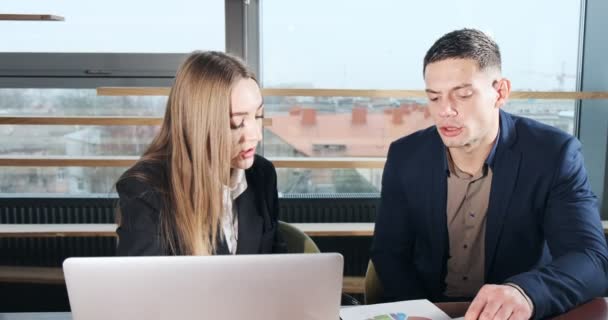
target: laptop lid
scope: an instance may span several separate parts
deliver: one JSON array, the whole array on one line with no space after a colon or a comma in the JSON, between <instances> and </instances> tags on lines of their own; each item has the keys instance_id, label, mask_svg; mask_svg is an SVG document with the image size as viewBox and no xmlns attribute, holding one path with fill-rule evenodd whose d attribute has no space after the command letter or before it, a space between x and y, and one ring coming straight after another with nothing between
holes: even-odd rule
<instances>
[{"instance_id":1,"label":"laptop lid","mask_svg":"<svg viewBox=\"0 0 608 320\"><path fill-rule=\"evenodd\" d=\"M251 255L227 256L117 257L81 258L70 258L64 261L63 267L73 319L78 320L189 319L264 319L268 320L301 319L338 319L342 284L343 256L336 253L315 254Z\"/></svg>"}]
</instances>

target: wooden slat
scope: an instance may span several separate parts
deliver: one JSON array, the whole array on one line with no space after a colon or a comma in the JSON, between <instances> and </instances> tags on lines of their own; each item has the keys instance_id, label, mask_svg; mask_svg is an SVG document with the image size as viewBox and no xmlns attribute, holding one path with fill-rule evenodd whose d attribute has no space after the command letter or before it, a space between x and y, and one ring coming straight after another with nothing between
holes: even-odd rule
<instances>
[{"instance_id":1,"label":"wooden slat","mask_svg":"<svg viewBox=\"0 0 608 320\"><path fill-rule=\"evenodd\" d=\"M270 159L277 168L298 168L321 169L344 168L383 168L386 160L385 158L312 158L287 158L275 157Z\"/></svg>"},{"instance_id":2,"label":"wooden slat","mask_svg":"<svg viewBox=\"0 0 608 320\"><path fill-rule=\"evenodd\" d=\"M55 284L59 285L65 283L63 271L61 267L43 267L21 266L0 266L0 283L19 283L42 284ZM343 292L353 294L362 294L364 291L364 277L359 277L345 276L343 279Z\"/></svg>"},{"instance_id":3,"label":"wooden slat","mask_svg":"<svg viewBox=\"0 0 608 320\"><path fill-rule=\"evenodd\" d=\"M363 294L365 286L364 287L365 279L364 277L345 276L343 279L343 287L342 291L345 293L354 294Z\"/></svg>"},{"instance_id":4,"label":"wooden slat","mask_svg":"<svg viewBox=\"0 0 608 320\"><path fill-rule=\"evenodd\" d=\"M422 90L362 90L340 89L296 89L274 88L263 88L262 92L264 96L296 96L319 97L357 97L380 98L426 98L426 93ZM608 92L573 92L551 91L513 91L510 97L512 99L554 99L558 100L599 99L608 99ZM123 96L134 95L149 96L168 95L170 88L148 87L101 87L97 89L97 95L112 96Z\"/></svg>"},{"instance_id":5,"label":"wooden slat","mask_svg":"<svg viewBox=\"0 0 608 320\"><path fill-rule=\"evenodd\" d=\"M59 237L115 237L117 225L111 223L107 224L0 224L0 238ZM336 237L359 236L373 236L374 223L293 223L292 225L310 236L319 237Z\"/></svg>"},{"instance_id":6,"label":"wooden slat","mask_svg":"<svg viewBox=\"0 0 608 320\"><path fill-rule=\"evenodd\" d=\"M374 228L374 223L289 223L310 236L317 237L351 237L355 236L357 237L361 236L366 237L373 236Z\"/></svg>"},{"instance_id":7,"label":"wooden slat","mask_svg":"<svg viewBox=\"0 0 608 320\"><path fill-rule=\"evenodd\" d=\"M64 284L64 277L62 268L56 267L42 267L20 266L0 266L0 283L24 283L47 284Z\"/></svg>"},{"instance_id":8,"label":"wooden slat","mask_svg":"<svg viewBox=\"0 0 608 320\"><path fill-rule=\"evenodd\" d=\"M98 87L97 90L97 95L100 96L168 96L170 91L170 87Z\"/></svg>"},{"instance_id":9,"label":"wooden slat","mask_svg":"<svg viewBox=\"0 0 608 320\"><path fill-rule=\"evenodd\" d=\"M48 117L26 116L0 116L0 125L93 125L106 126L115 125L119 126L130 125L162 125L163 117L115 117L111 116L81 117L77 116L69 117ZM262 120L264 126L272 126L272 118L266 118Z\"/></svg>"},{"instance_id":10,"label":"wooden slat","mask_svg":"<svg viewBox=\"0 0 608 320\"><path fill-rule=\"evenodd\" d=\"M134 164L139 157L137 156L125 156L121 157L109 156L87 157L57 156L37 156L2 156L0 159L0 166L36 167L128 167Z\"/></svg>"},{"instance_id":11,"label":"wooden slat","mask_svg":"<svg viewBox=\"0 0 608 320\"><path fill-rule=\"evenodd\" d=\"M376 90L332 89L295 89L273 88L263 88L262 92L264 96L295 96L318 97L358 97L381 98L426 98L427 96L425 91L421 90Z\"/></svg>"},{"instance_id":12,"label":"wooden slat","mask_svg":"<svg viewBox=\"0 0 608 320\"><path fill-rule=\"evenodd\" d=\"M107 116L91 117L44 117L22 116L0 116L0 125L98 125L102 126L115 125L160 125L162 122L162 118L156 117L111 117Z\"/></svg>"},{"instance_id":13,"label":"wooden slat","mask_svg":"<svg viewBox=\"0 0 608 320\"><path fill-rule=\"evenodd\" d=\"M46 237L115 237L117 224L108 224L0 224L0 238ZM317 237L366 237L373 236L374 228L374 223L290 223L294 226L310 236ZM604 233L608 234L608 221L602 221Z\"/></svg>"},{"instance_id":14,"label":"wooden slat","mask_svg":"<svg viewBox=\"0 0 608 320\"><path fill-rule=\"evenodd\" d=\"M64 17L55 15L45 14L0 14L0 20L5 21L65 21Z\"/></svg>"},{"instance_id":15,"label":"wooden slat","mask_svg":"<svg viewBox=\"0 0 608 320\"><path fill-rule=\"evenodd\" d=\"M66 156L0 156L0 166L35 167L127 167L133 165L139 157L135 156L124 156L120 157L116 156L80 157ZM269 158L277 168L300 168L323 169L348 168L384 168L385 158Z\"/></svg>"},{"instance_id":16,"label":"wooden slat","mask_svg":"<svg viewBox=\"0 0 608 320\"><path fill-rule=\"evenodd\" d=\"M51 237L115 237L117 224L108 224L0 224L0 238L21 238L38 237L42 238Z\"/></svg>"},{"instance_id":17,"label":"wooden slat","mask_svg":"<svg viewBox=\"0 0 608 320\"><path fill-rule=\"evenodd\" d=\"M534 92L530 91L516 91L511 93L510 99L524 99L559 100L579 100L604 99L608 99L608 92L544 92L538 91Z\"/></svg>"}]
</instances>

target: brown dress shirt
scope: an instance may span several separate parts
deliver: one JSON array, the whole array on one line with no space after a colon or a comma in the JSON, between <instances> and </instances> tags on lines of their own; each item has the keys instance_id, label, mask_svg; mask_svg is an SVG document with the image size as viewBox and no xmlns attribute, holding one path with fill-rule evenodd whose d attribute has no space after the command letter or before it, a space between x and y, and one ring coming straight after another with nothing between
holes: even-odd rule
<instances>
[{"instance_id":1,"label":"brown dress shirt","mask_svg":"<svg viewBox=\"0 0 608 320\"><path fill-rule=\"evenodd\" d=\"M486 215L488 206L492 180L492 169L485 163L481 170L473 175L461 171L453 162L448 152L449 173L447 187L447 219L449 238L449 258L447 262L446 289L444 293L447 297L474 297L484 283Z\"/></svg>"}]
</instances>

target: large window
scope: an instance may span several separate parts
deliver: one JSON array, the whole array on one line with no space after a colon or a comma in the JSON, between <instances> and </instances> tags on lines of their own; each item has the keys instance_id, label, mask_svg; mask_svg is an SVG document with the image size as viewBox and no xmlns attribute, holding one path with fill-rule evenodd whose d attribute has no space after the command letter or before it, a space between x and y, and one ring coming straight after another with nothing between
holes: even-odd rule
<instances>
[{"instance_id":1,"label":"large window","mask_svg":"<svg viewBox=\"0 0 608 320\"><path fill-rule=\"evenodd\" d=\"M518 0L506 6L494 5L478 0L452 2L440 0L417 2L393 0L365 1L326 1L316 0L304 2L261 0L261 76L264 87L275 88L402 90L423 90L422 62L425 52L438 37L452 30L468 27L480 29L493 36L501 48L504 75L511 79L515 91L576 91L579 39L580 1L561 1L545 0L533 2ZM266 111L273 119L273 125L266 129L264 154L271 157L385 157L390 143L398 138L431 125L424 98L320 97L290 97L267 98ZM280 189L286 192L379 192L382 169L343 169L284 169L279 172ZM505 107L507 111L542 121L574 134L575 114L575 100L514 99ZM557 27L564 32L553 32Z\"/></svg>"},{"instance_id":2,"label":"large window","mask_svg":"<svg viewBox=\"0 0 608 320\"><path fill-rule=\"evenodd\" d=\"M98 96L94 88L106 86L169 86L176 69L185 55L194 50L225 50L225 0L185 0L157 3L146 1L118 1L92 2L67 0L46 2L25 0L3 3L2 13L27 14L50 14L64 17L66 21L0 21L0 94L0 117L163 117L167 97L141 96ZM49 158L124 157L141 155L158 129L158 125L32 125L20 123L0 124L0 157ZM0 193L95 194L107 195L112 192L113 184L126 167L17 166L0 166Z\"/></svg>"},{"instance_id":3,"label":"large window","mask_svg":"<svg viewBox=\"0 0 608 320\"><path fill-rule=\"evenodd\" d=\"M259 41L260 77L263 88L286 89L312 89L300 96L275 94L265 95L266 115L273 123L264 129L263 154L269 158L355 161L385 157L390 143L398 138L432 125L423 96L392 96L388 90L381 94L349 94L326 96L314 90L327 89L404 90L423 90L422 61L425 52L435 39L454 29L472 27L486 31L496 39L502 50L504 75L511 79L514 91L576 91L579 39L580 1L516 1L508 6L494 6L478 0L454 2L434 0L425 2L389 1L303 1L260 0L259 37L247 38L250 48ZM91 11L90 5L76 1L45 3L30 0L7 4L4 11L14 13L46 13L64 16L63 22L0 22L3 41L0 47L0 116L162 117L167 97L139 96L98 96L93 88L101 86L168 86L178 64L187 52L197 49L225 50L225 0L184 1L153 5L141 2L118 3L113 0ZM0 157L111 157L140 155L158 130L158 125L40 125L0 124ZM6 167L0 167L0 175L5 182L0 187L0 193L107 193L125 167ZM357 166L344 164L333 166L278 167L279 191L283 193L376 193L380 191L382 165ZM570 133L575 133L575 100L544 99L511 99L505 110L550 124ZM553 32L559 25L560 33Z\"/></svg>"}]
</instances>

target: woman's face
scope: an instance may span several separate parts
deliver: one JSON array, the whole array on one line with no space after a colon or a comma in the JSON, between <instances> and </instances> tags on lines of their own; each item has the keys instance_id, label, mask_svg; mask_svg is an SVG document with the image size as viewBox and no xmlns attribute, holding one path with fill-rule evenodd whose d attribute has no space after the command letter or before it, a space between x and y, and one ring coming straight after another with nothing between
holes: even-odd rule
<instances>
[{"instance_id":1,"label":"woman's face","mask_svg":"<svg viewBox=\"0 0 608 320\"><path fill-rule=\"evenodd\" d=\"M263 101L258 84L252 78L246 78L238 81L232 90L231 103L230 124L232 136L231 168L249 169L253 164L257 143L262 140Z\"/></svg>"}]
</instances>

